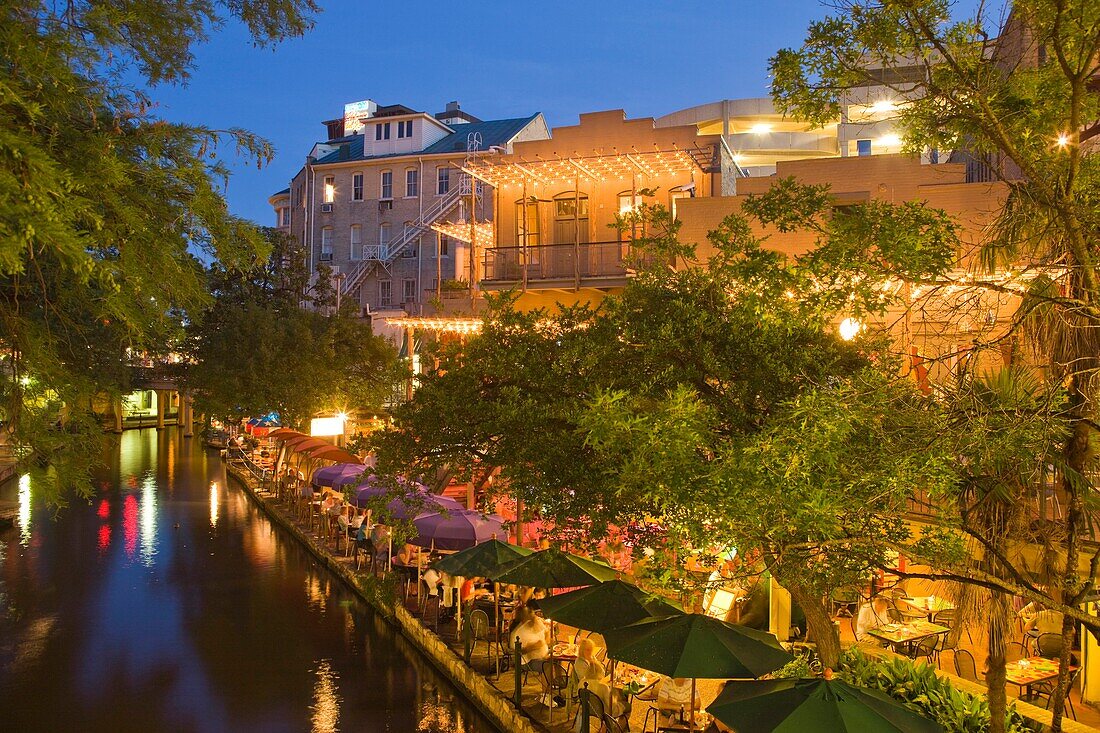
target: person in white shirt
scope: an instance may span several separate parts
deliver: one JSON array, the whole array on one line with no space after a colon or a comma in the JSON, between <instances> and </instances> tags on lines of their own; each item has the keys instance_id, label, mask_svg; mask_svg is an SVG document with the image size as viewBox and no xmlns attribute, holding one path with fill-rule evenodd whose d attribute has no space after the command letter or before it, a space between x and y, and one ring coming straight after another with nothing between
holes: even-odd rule
<instances>
[{"instance_id":1,"label":"person in white shirt","mask_svg":"<svg viewBox=\"0 0 1100 733\"><path fill-rule=\"evenodd\" d=\"M682 709L685 717L701 709L701 699L697 693L692 701L692 681L685 678L666 678L660 685L657 697L657 707L659 711L666 719L678 719Z\"/></svg>"},{"instance_id":2,"label":"person in white shirt","mask_svg":"<svg viewBox=\"0 0 1100 733\"><path fill-rule=\"evenodd\" d=\"M859 611L854 630L856 643L877 643L875 638L867 634L870 630L878 628L890 622L888 600L882 596L875 596L870 603L863 604Z\"/></svg>"}]
</instances>

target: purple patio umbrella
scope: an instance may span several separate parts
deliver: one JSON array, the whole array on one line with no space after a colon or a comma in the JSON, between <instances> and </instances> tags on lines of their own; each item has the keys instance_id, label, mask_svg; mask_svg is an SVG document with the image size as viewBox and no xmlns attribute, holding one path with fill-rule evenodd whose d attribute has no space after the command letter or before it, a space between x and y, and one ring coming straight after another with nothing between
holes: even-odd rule
<instances>
[{"instance_id":1,"label":"purple patio umbrella","mask_svg":"<svg viewBox=\"0 0 1100 733\"><path fill-rule=\"evenodd\" d=\"M336 488L356 481L369 469L362 464L346 463L338 463L333 465L321 468L314 472L311 482L315 488L328 487Z\"/></svg>"},{"instance_id":2,"label":"purple patio umbrella","mask_svg":"<svg viewBox=\"0 0 1100 733\"><path fill-rule=\"evenodd\" d=\"M392 516L397 519L411 519L421 514L430 514L442 512L451 513L462 512L466 509L457 501L449 497L432 494L422 487L405 497L397 495L387 505L387 509ZM362 506L375 497L385 497L392 493L386 488L381 486L361 485L357 490L354 502L357 506Z\"/></svg>"},{"instance_id":3,"label":"purple patio umbrella","mask_svg":"<svg viewBox=\"0 0 1100 733\"><path fill-rule=\"evenodd\" d=\"M421 514L413 520L419 535L410 542L422 547L433 547L440 550L462 550L493 538L507 537L503 524L503 519L495 515L484 515L479 512L466 510L444 514Z\"/></svg>"}]
</instances>

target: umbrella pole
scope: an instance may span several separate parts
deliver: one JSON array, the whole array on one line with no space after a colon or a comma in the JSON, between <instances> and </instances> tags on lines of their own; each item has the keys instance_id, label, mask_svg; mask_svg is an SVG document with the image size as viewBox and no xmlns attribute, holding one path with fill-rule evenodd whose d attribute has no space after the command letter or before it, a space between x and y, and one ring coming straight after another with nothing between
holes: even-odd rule
<instances>
[{"instance_id":1,"label":"umbrella pole","mask_svg":"<svg viewBox=\"0 0 1100 733\"><path fill-rule=\"evenodd\" d=\"M694 708L694 704L696 697L696 678L693 677L691 684L691 697L689 701L688 730L691 731L695 730L694 721L694 716L695 712Z\"/></svg>"},{"instance_id":2,"label":"umbrella pole","mask_svg":"<svg viewBox=\"0 0 1100 733\"><path fill-rule=\"evenodd\" d=\"M497 638L497 643L500 644L501 634L499 612L499 604L500 584L494 581L494 634ZM490 645L490 649L492 649L494 645ZM499 666L498 668L498 678L499 676Z\"/></svg>"}]
</instances>

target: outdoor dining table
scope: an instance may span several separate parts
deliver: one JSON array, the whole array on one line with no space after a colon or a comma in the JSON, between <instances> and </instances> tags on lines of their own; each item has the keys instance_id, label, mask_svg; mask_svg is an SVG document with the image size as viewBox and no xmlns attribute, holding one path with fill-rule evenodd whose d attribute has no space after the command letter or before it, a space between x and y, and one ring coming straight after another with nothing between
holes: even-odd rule
<instances>
[{"instance_id":1,"label":"outdoor dining table","mask_svg":"<svg viewBox=\"0 0 1100 733\"><path fill-rule=\"evenodd\" d=\"M1031 696L1031 685L1056 678L1059 674L1060 664L1059 660L1042 657L1029 657L1005 664L1005 676L1006 682L1021 688L1021 697L1026 698Z\"/></svg>"},{"instance_id":2,"label":"outdoor dining table","mask_svg":"<svg viewBox=\"0 0 1100 733\"><path fill-rule=\"evenodd\" d=\"M956 606L946 599L932 595L928 596L921 596L904 599L905 603L920 611L926 612L928 622L934 622L937 615L942 612L955 610Z\"/></svg>"},{"instance_id":3,"label":"outdoor dining table","mask_svg":"<svg viewBox=\"0 0 1100 733\"><path fill-rule=\"evenodd\" d=\"M928 621L917 620L906 624L889 624L876 628L867 630L867 634L875 637L894 647L919 641L928 637L950 632L950 628L932 623Z\"/></svg>"},{"instance_id":4,"label":"outdoor dining table","mask_svg":"<svg viewBox=\"0 0 1100 733\"><path fill-rule=\"evenodd\" d=\"M552 645L551 654L553 659L569 662L576 661L578 654L577 644L569 642L557 642Z\"/></svg>"},{"instance_id":5,"label":"outdoor dining table","mask_svg":"<svg viewBox=\"0 0 1100 733\"><path fill-rule=\"evenodd\" d=\"M656 718L657 721L654 728L655 733L676 733L692 731L698 733L706 728L709 724L711 720L711 716L705 712L696 712L694 726L689 727L688 720L682 722L674 718L668 721L661 723L659 714Z\"/></svg>"}]
</instances>

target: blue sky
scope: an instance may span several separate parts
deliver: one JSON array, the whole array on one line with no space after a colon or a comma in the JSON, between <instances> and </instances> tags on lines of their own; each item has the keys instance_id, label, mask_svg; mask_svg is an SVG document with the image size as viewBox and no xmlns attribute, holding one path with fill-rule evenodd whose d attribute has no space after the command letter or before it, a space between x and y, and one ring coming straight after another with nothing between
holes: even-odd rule
<instances>
[{"instance_id":1,"label":"blue sky","mask_svg":"<svg viewBox=\"0 0 1100 733\"><path fill-rule=\"evenodd\" d=\"M282 188L300 167L312 143L324 135L321 120L341 116L344 102L370 98L381 104L401 103L430 113L441 111L448 100L459 100L463 109L484 119L520 116L542 111L551 125L572 124L580 112L622 108L632 117L660 115L681 108L728 97L764 96L767 89L767 59L780 47L798 45L810 20L825 14L818 0L657 2L653 0L560 0L554 3L471 1L460 3L322 0L325 9L308 35L266 50L253 47L244 29L230 24L197 51L197 68L187 87L165 87L152 91L167 119L204 124L215 128L244 127L270 140L278 151L274 162L262 170L238 162L226 193L233 213L267 224L273 219L266 198Z\"/></svg>"}]
</instances>

